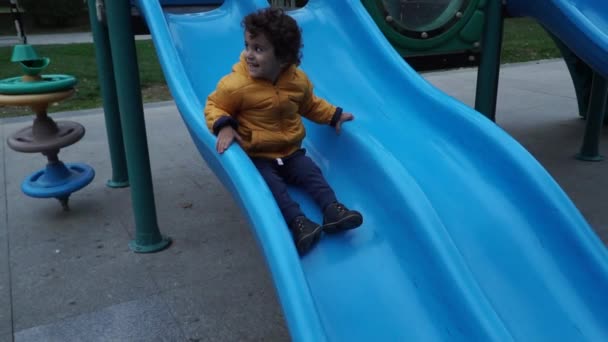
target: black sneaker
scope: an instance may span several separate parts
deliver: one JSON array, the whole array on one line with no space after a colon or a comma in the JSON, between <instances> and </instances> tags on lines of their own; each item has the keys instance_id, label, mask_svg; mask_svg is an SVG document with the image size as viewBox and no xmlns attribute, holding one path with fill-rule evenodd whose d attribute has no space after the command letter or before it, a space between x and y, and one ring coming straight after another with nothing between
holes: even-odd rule
<instances>
[{"instance_id":1,"label":"black sneaker","mask_svg":"<svg viewBox=\"0 0 608 342\"><path fill-rule=\"evenodd\" d=\"M293 221L289 224L289 228L293 236L296 247L300 255L306 254L319 240L322 230L322 226L310 220L304 216L298 216L292 220Z\"/></svg>"},{"instance_id":2,"label":"black sneaker","mask_svg":"<svg viewBox=\"0 0 608 342\"><path fill-rule=\"evenodd\" d=\"M350 210L340 203L334 202L326 207L324 212L323 229L326 233L332 234L359 227L363 221L363 217L358 211Z\"/></svg>"}]
</instances>

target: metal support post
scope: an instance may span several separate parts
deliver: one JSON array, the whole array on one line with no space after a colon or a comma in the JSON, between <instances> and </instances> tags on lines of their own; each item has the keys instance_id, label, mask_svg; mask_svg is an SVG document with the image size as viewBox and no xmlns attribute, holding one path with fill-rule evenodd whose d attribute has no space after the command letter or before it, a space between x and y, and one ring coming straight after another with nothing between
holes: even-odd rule
<instances>
[{"instance_id":1,"label":"metal support post","mask_svg":"<svg viewBox=\"0 0 608 342\"><path fill-rule=\"evenodd\" d=\"M128 244L133 251L142 253L159 251L165 248L171 243L171 239L161 235L158 226L155 205L143 109L136 50L130 18L130 2L122 0L106 0L106 13L118 99L129 177L131 184L131 192L136 228L136 237Z\"/></svg>"},{"instance_id":2,"label":"metal support post","mask_svg":"<svg viewBox=\"0 0 608 342\"><path fill-rule=\"evenodd\" d=\"M9 0L10 7L10 11L13 15L15 27L17 34L18 39L21 41L21 44L27 44L27 37L24 28L20 9L17 0Z\"/></svg>"},{"instance_id":3,"label":"metal support post","mask_svg":"<svg viewBox=\"0 0 608 342\"><path fill-rule=\"evenodd\" d=\"M477 80L475 105L475 109L493 121L495 121L499 74L501 49L503 32L502 0L489 0L487 4L486 17L482 39L482 50Z\"/></svg>"},{"instance_id":4,"label":"metal support post","mask_svg":"<svg viewBox=\"0 0 608 342\"><path fill-rule=\"evenodd\" d=\"M593 75L593 69L581 59L556 36L546 29L545 30L547 33L553 40L560 52L569 71L575 91L580 116L585 118L588 111L589 100L591 92L591 86Z\"/></svg>"},{"instance_id":5,"label":"metal support post","mask_svg":"<svg viewBox=\"0 0 608 342\"><path fill-rule=\"evenodd\" d=\"M580 152L576 155L577 159L588 161L600 161L604 159L599 153L599 143L601 130L608 101L608 83L605 78L596 72L593 75L590 98L586 116L587 122L582 146Z\"/></svg>"},{"instance_id":6,"label":"metal support post","mask_svg":"<svg viewBox=\"0 0 608 342\"><path fill-rule=\"evenodd\" d=\"M112 178L107 181L107 185L112 188L119 188L129 186L129 181L119 112L112 60L107 27L102 20L104 11L102 0L88 0L88 5L90 22L95 44L95 51L98 70L98 78L101 90L110 155L112 170Z\"/></svg>"}]
</instances>

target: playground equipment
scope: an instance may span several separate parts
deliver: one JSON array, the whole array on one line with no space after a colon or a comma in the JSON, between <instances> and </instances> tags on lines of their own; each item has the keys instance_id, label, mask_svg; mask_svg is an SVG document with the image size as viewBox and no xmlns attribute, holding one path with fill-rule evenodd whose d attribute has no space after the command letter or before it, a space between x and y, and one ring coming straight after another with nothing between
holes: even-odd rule
<instances>
[{"instance_id":1,"label":"playground equipment","mask_svg":"<svg viewBox=\"0 0 608 342\"><path fill-rule=\"evenodd\" d=\"M27 44L27 37L24 30L22 18L21 13L18 2L17 0L10 0L10 10L13 15L14 19L15 29L16 27L17 35L18 39L23 43L21 44Z\"/></svg>"},{"instance_id":2,"label":"playground equipment","mask_svg":"<svg viewBox=\"0 0 608 342\"><path fill-rule=\"evenodd\" d=\"M221 156L215 152L215 138L209 132L201 115L205 98L242 50L242 29L238 24L245 14L268 5L266 0L225 0L222 6L208 13L168 13L155 1L141 1L137 4L150 29L165 75L181 114L200 153L244 211L267 262L294 341L417 340L602 340L608 339L608 297L602 295L608 285L608 256L603 245L565 194L535 159L507 134L463 104L438 91L407 66L379 30L358 0L311 0L306 7L291 12L305 32L303 67L315 84L318 94L356 113L357 118L338 137L327 127L308 125L306 147L343 200L364 213L367 222L358 230L336 237L325 237L310 255L298 258L273 197L247 156L236 145ZM119 0L106 1L113 65L126 64L128 69L116 69L117 85L119 77L130 86L118 88L118 102L123 112L138 82L134 54L118 54L114 51L132 51L128 4ZM123 126L128 160L131 149L145 144L142 119ZM289 189L307 214L318 221L319 213L311 199L294 189ZM152 189L133 188L134 211L142 210L136 199ZM129 162L140 167L149 169L145 159ZM336 78L350 87L336 86ZM139 140L125 139L133 133Z\"/></svg>"},{"instance_id":3,"label":"playground equipment","mask_svg":"<svg viewBox=\"0 0 608 342\"><path fill-rule=\"evenodd\" d=\"M362 0L363 4L385 36L410 65L417 70L442 69L453 67L479 66L475 104L475 109L490 119L495 120L498 79L502 38L502 9L500 1L472 0L445 0L423 1L383 0Z\"/></svg>"},{"instance_id":4,"label":"playground equipment","mask_svg":"<svg viewBox=\"0 0 608 342\"><path fill-rule=\"evenodd\" d=\"M15 29L16 35L13 37L5 37L0 40L0 45L27 44L27 37L24 30L21 11L17 0L8 0L9 10L12 17Z\"/></svg>"},{"instance_id":5,"label":"playground equipment","mask_svg":"<svg viewBox=\"0 0 608 342\"><path fill-rule=\"evenodd\" d=\"M323 127L307 125L307 148L343 200L364 213L367 222L359 230L337 237L323 238L314 252L301 259L297 255L269 190L245 154L236 146L220 156L215 151L215 138L209 133L201 114L206 96L242 50L242 31L238 24L245 14L269 4L264 0L228 0L219 8L209 13L169 14L155 1L137 2L151 31L166 78L182 116L201 155L235 197L249 221L269 267L294 341L408 340L606 340L608 297L600 295L608 285L608 258L606 250L568 198L541 166L513 139L471 109L438 91L407 66L383 36L358 0L311 0L305 8L290 12L304 28L304 67L320 95L356 113L357 118L339 137ZM318 210L307 196L291 189L307 214L318 220ZM127 40L128 31L113 31ZM350 87L336 86L336 78Z\"/></svg>"},{"instance_id":6,"label":"playground equipment","mask_svg":"<svg viewBox=\"0 0 608 342\"><path fill-rule=\"evenodd\" d=\"M599 153L599 140L601 124L608 109L604 100L608 91L601 74L593 71L597 68L605 69L605 36L602 19L574 10L570 3L584 7L591 6L593 14L601 10L596 6L605 6L592 0L558 0L529 2L518 0L506 1L506 11L499 1L466 0L407 1L401 0L362 0L373 19L393 46L416 69L442 69L448 67L473 65L480 60L475 101L475 109L495 121L496 104L503 19L505 13L515 16L531 16L537 18L549 33L561 51L572 77L576 92L580 115L588 119L582 145L577 158L588 161L598 161L603 159ZM564 23L573 20L577 22L573 31L569 32ZM581 45L594 47L589 49L581 49ZM584 61L591 57L591 64ZM570 47L574 45L575 53Z\"/></svg>"},{"instance_id":7,"label":"playground equipment","mask_svg":"<svg viewBox=\"0 0 608 342\"><path fill-rule=\"evenodd\" d=\"M68 201L70 194L82 188L91 182L95 174L93 169L84 163L75 163L65 164L57 158L60 149L76 143L84 136L85 130L83 126L76 122L64 120L56 122L47 115L47 109L50 103L58 102L73 95L76 82L74 77L66 75L39 75L51 63L49 58L40 58L31 45L15 45L11 61L19 63L25 75L21 77L17 77L0 80L0 104L18 106L29 106L36 114L33 124L18 131L9 137L7 141L9 147L18 152L33 153L42 153L48 160L46 168L35 172L26 178L22 184L22 191L29 196L40 198L58 198L64 210L69 210Z\"/></svg>"},{"instance_id":8,"label":"playground equipment","mask_svg":"<svg viewBox=\"0 0 608 342\"><path fill-rule=\"evenodd\" d=\"M91 26L96 45L95 49L99 70L99 79L101 87L113 173L113 177L107 184L111 187L122 187L130 185L135 223L135 238L129 242L130 250L139 253L150 253L160 251L171 245L171 238L161 234L158 225L152 183L144 117L133 32L130 16L131 11L129 2L118 0L89 0L88 4Z\"/></svg>"},{"instance_id":9,"label":"playground equipment","mask_svg":"<svg viewBox=\"0 0 608 342\"><path fill-rule=\"evenodd\" d=\"M603 159L599 152L599 142L601 127L604 122L608 112L608 57L608 21L606 15L608 11L608 2L592 0L554 0L529 2L520 0L508 0L507 9L510 14L516 16L528 16L536 19L554 38L563 55L573 79L579 106L580 115L587 118L587 125L584 140L578 158L583 160L596 161Z\"/></svg>"},{"instance_id":10,"label":"playground equipment","mask_svg":"<svg viewBox=\"0 0 608 342\"><path fill-rule=\"evenodd\" d=\"M362 2L376 23L391 43L397 50L416 69L443 69L450 66L457 66L478 65L478 61L481 50L481 41L483 29L486 21L486 11L489 1L472 0L414 1L390 0L363 0Z\"/></svg>"}]
</instances>

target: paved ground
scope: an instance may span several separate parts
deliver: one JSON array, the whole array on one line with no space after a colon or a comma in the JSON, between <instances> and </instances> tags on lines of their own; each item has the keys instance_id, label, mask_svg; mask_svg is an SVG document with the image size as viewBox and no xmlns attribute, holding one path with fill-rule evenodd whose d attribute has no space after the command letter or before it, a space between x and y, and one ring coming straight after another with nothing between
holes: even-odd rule
<instances>
[{"instance_id":1,"label":"paved ground","mask_svg":"<svg viewBox=\"0 0 608 342\"><path fill-rule=\"evenodd\" d=\"M46 342L95 341L288 341L288 334L264 262L234 201L206 166L196 151L172 102L146 106L146 117L159 228L176 241L169 249L157 254L142 255L131 253L127 246L134 233L129 189L109 189L104 184L111 174L103 117L100 110L58 114L53 117L78 121L88 129L82 142L62 150L60 158L68 162L85 162L95 168L98 176L89 186L71 197L72 212L62 212L57 201L28 198L18 189L24 176L45 165L42 155L16 153L1 143L0 192L0 341ZM497 119L499 125L518 140L541 162L562 186L604 241L608 241L608 191L608 162L592 163L576 161L573 157L580 145L585 123L578 118L573 88L564 64L560 60L506 66L502 69ZM426 74L426 78L448 93L469 104L473 102L476 74L473 69ZM12 132L29 124L32 118L0 119L0 139L4 141ZM608 138L603 133L601 151L608 151Z\"/></svg>"},{"instance_id":2,"label":"paved ground","mask_svg":"<svg viewBox=\"0 0 608 342\"><path fill-rule=\"evenodd\" d=\"M83 43L93 43L92 32L75 32L73 33L51 34L37 34L27 35L28 44L35 45L62 44ZM0 46L11 46L20 43L19 39L15 36L0 36ZM136 35L135 39L139 40L150 39L150 35Z\"/></svg>"}]
</instances>

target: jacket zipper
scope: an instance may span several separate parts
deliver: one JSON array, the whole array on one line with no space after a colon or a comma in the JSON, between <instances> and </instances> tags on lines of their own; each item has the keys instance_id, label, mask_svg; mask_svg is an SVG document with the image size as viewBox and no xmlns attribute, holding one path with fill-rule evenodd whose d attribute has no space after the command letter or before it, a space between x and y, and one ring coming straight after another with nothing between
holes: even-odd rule
<instances>
[{"instance_id":1,"label":"jacket zipper","mask_svg":"<svg viewBox=\"0 0 608 342\"><path fill-rule=\"evenodd\" d=\"M279 111L280 128L281 132L286 140L287 140L287 138L284 127L283 115L281 111L281 103L280 99L279 90L278 86L274 85L275 94L277 103L277 107Z\"/></svg>"}]
</instances>

